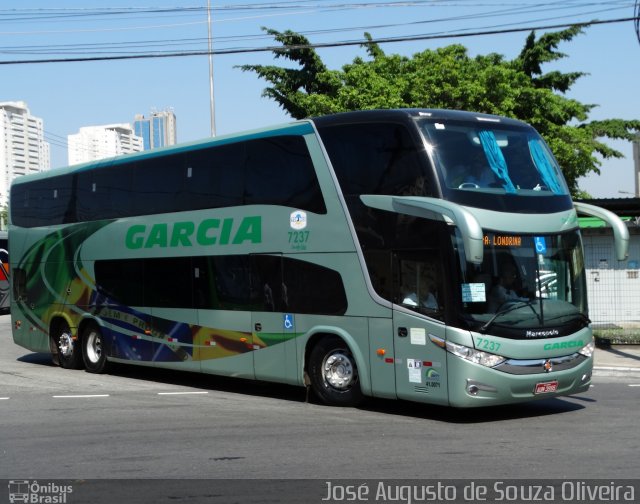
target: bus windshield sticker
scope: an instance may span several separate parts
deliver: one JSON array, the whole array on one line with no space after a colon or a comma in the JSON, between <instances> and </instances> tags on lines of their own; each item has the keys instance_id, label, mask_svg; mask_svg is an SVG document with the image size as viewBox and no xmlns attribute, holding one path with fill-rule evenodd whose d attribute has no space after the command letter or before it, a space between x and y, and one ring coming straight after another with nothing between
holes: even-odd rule
<instances>
[{"instance_id":1,"label":"bus windshield sticker","mask_svg":"<svg viewBox=\"0 0 640 504\"><path fill-rule=\"evenodd\" d=\"M535 245L536 253L540 254L544 254L548 251L547 250L546 242L544 237L534 237L534 241Z\"/></svg>"},{"instance_id":2,"label":"bus windshield sticker","mask_svg":"<svg viewBox=\"0 0 640 504\"><path fill-rule=\"evenodd\" d=\"M462 298L463 302L486 302L486 287L484 283L466 283L462 285Z\"/></svg>"}]
</instances>

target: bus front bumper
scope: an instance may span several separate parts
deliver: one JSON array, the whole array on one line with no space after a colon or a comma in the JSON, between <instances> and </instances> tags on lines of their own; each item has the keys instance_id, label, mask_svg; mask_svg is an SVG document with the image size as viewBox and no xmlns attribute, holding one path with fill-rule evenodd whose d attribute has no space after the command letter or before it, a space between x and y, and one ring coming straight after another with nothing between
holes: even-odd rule
<instances>
[{"instance_id":1,"label":"bus front bumper","mask_svg":"<svg viewBox=\"0 0 640 504\"><path fill-rule=\"evenodd\" d=\"M576 356L569 356L545 360L516 361L512 360L491 369L452 355L448 355L448 376L449 404L454 407L477 407L515 403L576 394L585 392L590 388L593 365L593 357ZM556 361L560 364L555 366Z\"/></svg>"}]
</instances>

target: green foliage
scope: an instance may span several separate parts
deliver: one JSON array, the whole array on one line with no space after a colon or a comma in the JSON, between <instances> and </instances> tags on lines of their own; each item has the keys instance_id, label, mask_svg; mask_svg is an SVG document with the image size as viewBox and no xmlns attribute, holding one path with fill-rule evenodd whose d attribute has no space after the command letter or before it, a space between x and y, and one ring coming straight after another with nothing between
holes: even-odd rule
<instances>
[{"instance_id":1,"label":"green foliage","mask_svg":"<svg viewBox=\"0 0 640 504\"><path fill-rule=\"evenodd\" d=\"M514 117L532 124L547 141L558 159L574 196L585 196L578 186L578 179L591 172L598 173L603 159L623 157L620 152L603 143L601 139L619 139L632 140L640 129L640 120L627 121L619 119L588 121L589 113L597 105L581 103L565 96L575 82L586 74L582 72L563 73L558 71L543 73L543 65L567 57L556 49L563 42L568 42L583 31L581 27L571 27L565 30L545 34L536 39L535 31L529 35L519 56L510 61L495 53L470 58L464 46L455 44L434 50L426 50L409 57L396 54L388 55L366 34L367 43L362 44L369 56L366 60L358 57L338 70L329 70L304 36L291 31L265 30L283 45L273 51L276 58L285 58L297 64L299 68L286 68L268 65L246 65L239 67L244 71L252 71L271 84L262 95L274 100L295 119L353 110L406 107L459 109Z\"/></svg>"}]
</instances>

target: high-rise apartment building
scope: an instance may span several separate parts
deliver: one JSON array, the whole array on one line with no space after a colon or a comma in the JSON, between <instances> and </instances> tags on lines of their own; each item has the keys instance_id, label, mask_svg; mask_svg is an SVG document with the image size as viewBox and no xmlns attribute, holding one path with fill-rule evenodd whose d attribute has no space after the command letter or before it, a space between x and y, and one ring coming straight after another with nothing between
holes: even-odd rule
<instances>
[{"instance_id":1,"label":"high-rise apartment building","mask_svg":"<svg viewBox=\"0 0 640 504\"><path fill-rule=\"evenodd\" d=\"M43 119L32 116L25 102L21 101L14 102L0 102L0 205L7 205L11 181L18 176L48 170L50 166L50 145L44 139Z\"/></svg>"},{"instance_id":2,"label":"high-rise apartment building","mask_svg":"<svg viewBox=\"0 0 640 504\"><path fill-rule=\"evenodd\" d=\"M135 115L134 124L134 128L135 134L143 138L143 145L145 150L176 144L177 135L175 114L170 110L158 112L152 112L151 116L147 118L140 114Z\"/></svg>"},{"instance_id":3,"label":"high-rise apartment building","mask_svg":"<svg viewBox=\"0 0 640 504\"><path fill-rule=\"evenodd\" d=\"M71 165L142 151L143 147L142 138L134 134L130 124L115 124L109 125L81 127L77 134L68 135L68 152L69 164Z\"/></svg>"}]
</instances>

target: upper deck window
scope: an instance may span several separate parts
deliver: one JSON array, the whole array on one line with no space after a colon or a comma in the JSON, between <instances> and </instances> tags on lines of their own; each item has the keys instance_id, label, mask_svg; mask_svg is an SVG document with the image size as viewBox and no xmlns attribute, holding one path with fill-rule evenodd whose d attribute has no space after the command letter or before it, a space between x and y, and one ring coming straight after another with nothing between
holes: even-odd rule
<instances>
[{"instance_id":1,"label":"upper deck window","mask_svg":"<svg viewBox=\"0 0 640 504\"><path fill-rule=\"evenodd\" d=\"M389 122L374 122L337 125L319 128L321 137L329 155L342 191L345 197L372 194L407 196L434 196L434 179L421 143L414 140L409 130L405 125Z\"/></svg>"},{"instance_id":2,"label":"upper deck window","mask_svg":"<svg viewBox=\"0 0 640 504\"><path fill-rule=\"evenodd\" d=\"M94 167L13 185L11 189L11 215L13 224L24 227L46 226L98 220L248 205L279 205L322 214L326 213L326 207L310 153L303 137L299 135L278 135L182 150L141 159L135 156L118 160L111 166L101 166L99 161Z\"/></svg>"},{"instance_id":3,"label":"upper deck window","mask_svg":"<svg viewBox=\"0 0 640 504\"><path fill-rule=\"evenodd\" d=\"M468 192L480 192L493 195L546 196L567 196L569 192L559 166L546 144L534 129L525 125L507 125L491 121L469 121L425 119L418 122L441 179L441 187L450 199L458 199L455 193Z\"/></svg>"}]
</instances>

